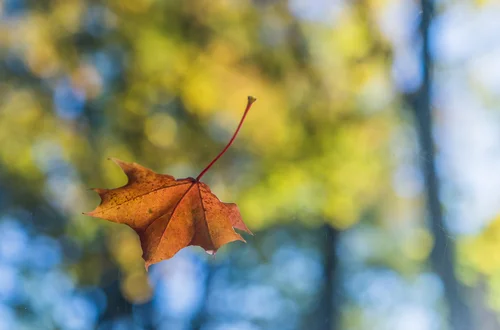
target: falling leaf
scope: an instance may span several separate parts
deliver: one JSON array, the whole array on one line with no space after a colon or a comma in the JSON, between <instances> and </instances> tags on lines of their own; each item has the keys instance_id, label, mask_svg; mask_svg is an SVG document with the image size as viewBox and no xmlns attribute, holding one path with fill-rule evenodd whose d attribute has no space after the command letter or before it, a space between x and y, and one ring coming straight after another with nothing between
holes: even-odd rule
<instances>
[{"instance_id":1,"label":"falling leaf","mask_svg":"<svg viewBox=\"0 0 500 330\"><path fill-rule=\"evenodd\" d=\"M246 109L236 130L226 147L218 154L196 178L175 179L173 176L157 173L136 163L129 163L116 159L112 159L124 172L129 180L125 186L113 189L93 189L101 196L101 204L93 211L84 214L131 226L139 236L146 268L155 263L173 257L178 251L187 246L193 245L202 247L209 253L214 253L222 246L227 243L238 240L245 241L234 229L241 230L251 234L251 232L244 223L236 204L221 202L200 179L227 150L234 140L255 98L249 97Z\"/></svg>"}]
</instances>

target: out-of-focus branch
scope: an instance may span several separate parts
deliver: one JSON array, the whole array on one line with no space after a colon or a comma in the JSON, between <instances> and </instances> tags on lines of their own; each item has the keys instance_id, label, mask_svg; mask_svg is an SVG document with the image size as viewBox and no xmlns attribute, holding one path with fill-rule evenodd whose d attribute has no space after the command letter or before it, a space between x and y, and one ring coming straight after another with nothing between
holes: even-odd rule
<instances>
[{"instance_id":1,"label":"out-of-focus branch","mask_svg":"<svg viewBox=\"0 0 500 330\"><path fill-rule=\"evenodd\" d=\"M433 5L432 0L421 0L422 17L420 30L422 41L421 66L423 80L419 89L414 94L406 96L414 112L421 149L426 156L421 165L425 180L428 215L430 219L430 225L434 238L434 246L430 258L434 270L443 282L446 300L449 308L449 317L452 330L466 330L473 329L470 312L462 296L464 289L457 279L454 271L455 255L454 242L449 239L443 220L443 214L439 196L439 182L436 171L435 150L432 131L433 127L431 98L432 78L432 71L433 67L430 52L430 33L429 29L432 21L433 11Z\"/></svg>"},{"instance_id":2,"label":"out-of-focus branch","mask_svg":"<svg viewBox=\"0 0 500 330\"><path fill-rule=\"evenodd\" d=\"M322 301L321 300L322 311L319 320L324 319L325 321L324 327L317 327L320 329L334 330L338 328L340 311L339 310L340 304L338 304L336 291L338 280L338 259L335 253L338 241L339 233L338 231L329 225L325 225L324 254L324 283Z\"/></svg>"}]
</instances>

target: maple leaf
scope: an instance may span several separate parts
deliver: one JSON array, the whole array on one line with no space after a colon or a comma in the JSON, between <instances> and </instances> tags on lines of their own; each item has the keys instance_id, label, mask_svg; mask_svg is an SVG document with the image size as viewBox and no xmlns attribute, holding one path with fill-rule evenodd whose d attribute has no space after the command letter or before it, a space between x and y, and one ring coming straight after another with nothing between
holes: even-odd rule
<instances>
[{"instance_id":1,"label":"maple leaf","mask_svg":"<svg viewBox=\"0 0 500 330\"><path fill-rule=\"evenodd\" d=\"M214 253L223 245L236 240L245 241L233 228L252 234L243 221L240 213L236 204L222 202L214 195L206 184L200 181L202 177L219 158L225 153L236 137L249 110L256 99L250 96L241 120L234 134L226 146L205 168L196 178L176 179L170 175L157 173L136 163L128 163L117 159L111 158L124 172L128 179L128 183L121 187L113 189L94 189L101 198L101 203L95 210L83 214L108 220L113 222L126 224L136 231L140 239L146 270L152 264L172 257L181 249L191 245L200 246L209 253Z\"/></svg>"}]
</instances>

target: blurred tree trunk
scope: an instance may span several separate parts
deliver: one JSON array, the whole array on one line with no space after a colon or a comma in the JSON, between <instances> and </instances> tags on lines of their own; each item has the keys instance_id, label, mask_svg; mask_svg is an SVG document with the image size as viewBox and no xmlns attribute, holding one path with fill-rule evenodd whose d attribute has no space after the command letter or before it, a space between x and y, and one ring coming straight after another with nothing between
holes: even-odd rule
<instances>
[{"instance_id":1,"label":"blurred tree trunk","mask_svg":"<svg viewBox=\"0 0 500 330\"><path fill-rule=\"evenodd\" d=\"M335 330L340 329L340 308L341 304L339 291L341 291L340 285L338 259L336 253L336 249L338 245L339 231L327 224L319 229L319 242L322 255L322 262L323 268L322 281L319 285L316 307L304 316L301 321L301 325L300 329L321 330Z\"/></svg>"},{"instance_id":2,"label":"blurred tree trunk","mask_svg":"<svg viewBox=\"0 0 500 330\"><path fill-rule=\"evenodd\" d=\"M336 248L339 236L339 232L328 224L323 227L321 232L324 236L323 243L323 263L324 267L323 276L323 282L318 313L315 317L315 322L317 322L315 329L328 330L334 330L339 329L339 303L337 297L340 295L336 294L341 290L337 287L340 282L338 279L338 264L336 252Z\"/></svg>"},{"instance_id":3,"label":"blurred tree trunk","mask_svg":"<svg viewBox=\"0 0 500 330\"><path fill-rule=\"evenodd\" d=\"M412 95L407 95L414 112L421 151L426 157L422 161L421 165L425 180L428 215L430 219L430 225L434 238L434 246L430 257L432 266L444 285L445 298L448 305L451 330L465 330L476 329L472 325L470 311L463 298L464 288L457 279L454 272L455 252L454 242L449 239L443 220L443 214L439 198L439 184L436 171L435 150L432 133L433 129L431 105L432 72L432 60L430 55L429 30L433 14L433 0L421 0L422 13L420 30L422 43L421 66L423 80L419 89Z\"/></svg>"}]
</instances>

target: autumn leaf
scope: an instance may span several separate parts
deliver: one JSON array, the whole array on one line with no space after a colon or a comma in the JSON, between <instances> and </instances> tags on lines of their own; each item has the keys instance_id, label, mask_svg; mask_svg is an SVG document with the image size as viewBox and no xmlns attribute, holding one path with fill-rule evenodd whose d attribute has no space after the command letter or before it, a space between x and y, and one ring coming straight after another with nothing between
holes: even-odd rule
<instances>
[{"instance_id":1,"label":"autumn leaf","mask_svg":"<svg viewBox=\"0 0 500 330\"><path fill-rule=\"evenodd\" d=\"M236 240L245 241L233 228L252 234L244 223L236 204L221 202L200 179L227 150L235 139L251 106L256 99L249 96L247 105L241 120L235 132L227 145L205 168L196 178L175 179L173 176L157 173L136 163L129 163L116 159L112 159L124 171L129 181L125 186L113 189L94 189L101 198L101 204L94 210L84 214L127 225L137 232L141 242L146 269L152 264L172 257L181 249L191 245L200 246L209 253L215 253L221 246Z\"/></svg>"}]
</instances>

